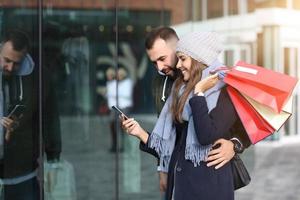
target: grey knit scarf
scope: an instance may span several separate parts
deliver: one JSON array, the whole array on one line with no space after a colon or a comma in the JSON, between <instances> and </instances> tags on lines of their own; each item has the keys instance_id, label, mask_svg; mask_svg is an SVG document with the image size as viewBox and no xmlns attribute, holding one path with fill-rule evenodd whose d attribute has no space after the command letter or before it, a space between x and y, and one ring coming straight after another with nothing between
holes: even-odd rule
<instances>
[{"instance_id":1,"label":"grey knit scarf","mask_svg":"<svg viewBox=\"0 0 300 200\"><path fill-rule=\"evenodd\" d=\"M165 104L163 108L152 132L149 138L148 146L156 151L160 157L160 161L159 165L161 170L168 173L168 169L171 156L174 149L176 137L176 129L172 118L172 114L170 109L173 99L172 100L173 87L172 92ZM193 119L190 104L189 106L189 101L193 96L193 91L188 97L188 99L186 100L182 114L182 119L188 122L187 136L186 140L185 159L189 160L193 163L195 167L200 165L200 162L205 160L209 151L210 151L212 144L204 146L199 143L195 132ZM221 89L225 84L220 80L214 87L206 91L204 94L209 112L216 106ZM203 70L201 80L208 76L210 71L218 67L223 66L217 59L213 64L204 70ZM185 86L181 86L179 93L179 96L184 92Z\"/></svg>"}]
</instances>

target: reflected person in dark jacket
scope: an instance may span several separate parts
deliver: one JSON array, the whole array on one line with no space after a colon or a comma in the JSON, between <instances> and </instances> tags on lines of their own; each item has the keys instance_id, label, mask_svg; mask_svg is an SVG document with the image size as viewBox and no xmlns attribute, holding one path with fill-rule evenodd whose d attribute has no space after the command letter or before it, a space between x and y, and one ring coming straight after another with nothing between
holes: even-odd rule
<instances>
[{"instance_id":1,"label":"reflected person in dark jacket","mask_svg":"<svg viewBox=\"0 0 300 200\"><path fill-rule=\"evenodd\" d=\"M17 30L13 30L6 33L2 41L0 53L0 63L2 75L1 88L1 112L2 136L1 145L2 155L0 161L0 176L4 189L2 195L3 199L26 200L33 200L40 199L40 190L37 175L40 142L39 125L39 111L38 107L39 93L39 88L38 69L34 67L34 63L31 57L28 53L30 48L30 44L28 36L23 31ZM52 139L56 145L45 145L48 160L58 160L61 150L61 146L60 135L51 135L58 139ZM24 105L25 109L20 115L7 117L16 104ZM50 143L49 134L45 137ZM49 103L47 106L51 107Z\"/></svg>"}]
</instances>

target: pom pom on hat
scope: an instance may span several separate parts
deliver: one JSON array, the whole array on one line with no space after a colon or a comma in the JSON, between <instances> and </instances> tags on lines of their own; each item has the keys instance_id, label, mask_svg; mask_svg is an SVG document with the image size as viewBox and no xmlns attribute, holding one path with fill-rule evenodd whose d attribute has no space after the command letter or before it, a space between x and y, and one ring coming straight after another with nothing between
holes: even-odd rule
<instances>
[{"instance_id":1,"label":"pom pom on hat","mask_svg":"<svg viewBox=\"0 0 300 200\"><path fill-rule=\"evenodd\" d=\"M180 38L177 44L176 49L177 52L181 52L206 65L209 66L217 59L219 55L222 51L222 44L220 38L220 36L215 32L210 32L198 31L196 32L192 32L185 35L181 37Z\"/></svg>"}]
</instances>

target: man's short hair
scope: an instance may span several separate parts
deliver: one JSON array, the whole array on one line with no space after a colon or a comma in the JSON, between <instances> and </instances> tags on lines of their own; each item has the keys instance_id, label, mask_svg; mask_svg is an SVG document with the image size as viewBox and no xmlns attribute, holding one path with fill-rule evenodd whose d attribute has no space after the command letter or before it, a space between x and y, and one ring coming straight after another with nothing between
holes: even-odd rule
<instances>
[{"instance_id":1,"label":"man's short hair","mask_svg":"<svg viewBox=\"0 0 300 200\"><path fill-rule=\"evenodd\" d=\"M145 42L145 46L147 50L148 50L152 48L155 41L159 38L160 38L166 41L173 38L179 39L174 29L173 29L169 27L157 27L147 34Z\"/></svg>"},{"instance_id":2,"label":"man's short hair","mask_svg":"<svg viewBox=\"0 0 300 200\"><path fill-rule=\"evenodd\" d=\"M5 33L2 42L4 43L9 41L12 42L13 49L17 51L27 51L29 50L30 42L28 35L24 32L20 30L14 29L15 30L10 30Z\"/></svg>"}]
</instances>

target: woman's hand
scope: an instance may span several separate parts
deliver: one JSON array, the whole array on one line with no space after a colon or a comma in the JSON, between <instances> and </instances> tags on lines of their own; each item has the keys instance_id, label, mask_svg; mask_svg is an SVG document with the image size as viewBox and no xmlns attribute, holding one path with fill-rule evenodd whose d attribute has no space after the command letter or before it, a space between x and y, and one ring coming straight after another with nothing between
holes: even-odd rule
<instances>
[{"instance_id":1,"label":"woman's hand","mask_svg":"<svg viewBox=\"0 0 300 200\"><path fill-rule=\"evenodd\" d=\"M215 86L219 79L218 76L218 74L214 74L214 75L209 76L202 80L198 82L195 86L194 93L196 94L198 93L202 93L206 92L206 91L214 86Z\"/></svg>"}]
</instances>

